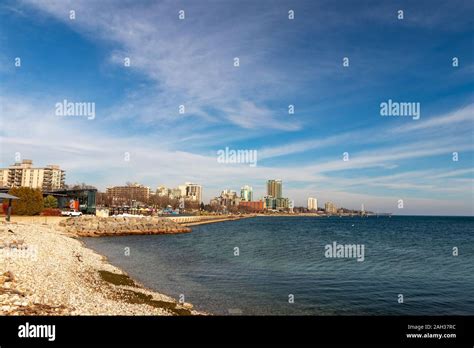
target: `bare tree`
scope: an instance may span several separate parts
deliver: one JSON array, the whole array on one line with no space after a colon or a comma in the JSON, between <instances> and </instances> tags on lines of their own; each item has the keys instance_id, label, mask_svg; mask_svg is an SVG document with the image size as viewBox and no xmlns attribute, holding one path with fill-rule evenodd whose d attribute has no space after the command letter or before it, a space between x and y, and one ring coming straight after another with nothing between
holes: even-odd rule
<instances>
[{"instance_id":1,"label":"bare tree","mask_svg":"<svg viewBox=\"0 0 474 348\"><path fill-rule=\"evenodd\" d=\"M70 189L77 190L81 189L85 190L90 189L88 190L95 189L97 188L93 186L83 183L77 183L71 187L70 188ZM69 186L68 187L69 189Z\"/></svg>"}]
</instances>

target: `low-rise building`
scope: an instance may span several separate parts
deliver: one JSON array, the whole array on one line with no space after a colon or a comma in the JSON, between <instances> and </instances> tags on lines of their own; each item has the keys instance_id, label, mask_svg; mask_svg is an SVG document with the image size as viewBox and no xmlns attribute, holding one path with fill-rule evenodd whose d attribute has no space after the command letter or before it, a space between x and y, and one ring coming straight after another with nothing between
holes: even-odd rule
<instances>
[{"instance_id":1,"label":"low-rise building","mask_svg":"<svg viewBox=\"0 0 474 348\"><path fill-rule=\"evenodd\" d=\"M289 198L281 197L276 198L272 196L266 196L264 197L265 205L266 209L269 210L288 211L290 208L290 200Z\"/></svg>"},{"instance_id":2,"label":"low-rise building","mask_svg":"<svg viewBox=\"0 0 474 348\"><path fill-rule=\"evenodd\" d=\"M277 205L276 200L277 199L272 196L265 196L264 198L265 206L267 210L276 210Z\"/></svg>"},{"instance_id":3,"label":"low-rise building","mask_svg":"<svg viewBox=\"0 0 474 348\"><path fill-rule=\"evenodd\" d=\"M202 187L201 185L189 182L185 182L185 198L190 200L199 202L200 204L202 201Z\"/></svg>"},{"instance_id":4,"label":"low-rise building","mask_svg":"<svg viewBox=\"0 0 474 348\"><path fill-rule=\"evenodd\" d=\"M147 203L149 199L150 195L150 188L137 183L129 185L123 186L116 186L107 188L106 191L107 195L111 197L114 205L130 205L134 202L139 202L143 204Z\"/></svg>"},{"instance_id":5,"label":"low-rise building","mask_svg":"<svg viewBox=\"0 0 474 348\"><path fill-rule=\"evenodd\" d=\"M168 197L171 199L180 199L189 200L200 203L202 202L202 185L197 184L189 182L187 182L183 185L180 185L176 188L169 189L163 186L159 186L156 191L157 195L161 197Z\"/></svg>"},{"instance_id":6,"label":"low-rise building","mask_svg":"<svg viewBox=\"0 0 474 348\"><path fill-rule=\"evenodd\" d=\"M241 201L240 197L237 195L236 191L230 190L231 189L226 189L221 192L220 196L211 199L210 204L213 205L219 205L225 207L230 207L234 206L237 207Z\"/></svg>"},{"instance_id":7,"label":"low-rise building","mask_svg":"<svg viewBox=\"0 0 474 348\"><path fill-rule=\"evenodd\" d=\"M326 214L337 214L337 208L335 204L331 202L326 202L325 205L325 210Z\"/></svg>"},{"instance_id":8,"label":"low-rise building","mask_svg":"<svg viewBox=\"0 0 474 348\"><path fill-rule=\"evenodd\" d=\"M173 189L169 189L169 198L172 199L180 199L182 195L182 193L180 189L178 188L171 188Z\"/></svg>"},{"instance_id":9,"label":"low-rise building","mask_svg":"<svg viewBox=\"0 0 474 348\"><path fill-rule=\"evenodd\" d=\"M240 209L241 207L245 208L252 212L263 212L265 209L265 202L263 201L240 201L239 206Z\"/></svg>"},{"instance_id":10,"label":"low-rise building","mask_svg":"<svg viewBox=\"0 0 474 348\"><path fill-rule=\"evenodd\" d=\"M276 209L280 211L287 210L290 208L290 202L289 198L279 197L280 198L276 198Z\"/></svg>"}]
</instances>

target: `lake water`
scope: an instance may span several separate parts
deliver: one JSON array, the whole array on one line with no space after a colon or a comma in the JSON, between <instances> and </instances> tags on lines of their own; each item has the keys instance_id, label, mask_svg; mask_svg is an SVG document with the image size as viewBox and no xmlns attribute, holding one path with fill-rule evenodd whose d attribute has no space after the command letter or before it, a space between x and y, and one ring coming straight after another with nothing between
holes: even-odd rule
<instances>
[{"instance_id":1,"label":"lake water","mask_svg":"<svg viewBox=\"0 0 474 348\"><path fill-rule=\"evenodd\" d=\"M83 238L87 246L108 257L110 262L126 271L130 276L148 287L176 298L183 294L186 302L192 302L196 308L216 314L281 315L409 315L474 314L474 217L414 217L395 216L391 217L345 218L285 217L261 217L197 226L188 234ZM325 246L334 244L357 244L364 247L364 262L353 258L327 258ZM458 256L453 256L453 247L458 248ZM130 256L125 256L125 248L130 248ZM403 295L403 303L399 303L399 295Z\"/></svg>"}]
</instances>

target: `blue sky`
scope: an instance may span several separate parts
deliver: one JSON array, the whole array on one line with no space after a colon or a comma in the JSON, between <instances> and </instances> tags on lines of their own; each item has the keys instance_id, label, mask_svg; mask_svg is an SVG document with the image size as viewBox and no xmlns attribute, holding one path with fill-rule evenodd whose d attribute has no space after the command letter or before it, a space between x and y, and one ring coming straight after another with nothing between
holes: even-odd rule
<instances>
[{"instance_id":1,"label":"blue sky","mask_svg":"<svg viewBox=\"0 0 474 348\"><path fill-rule=\"evenodd\" d=\"M174 186L188 180L202 184L206 201L226 188L238 190L242 185L253 185L256 197L263 197L266 179L278 178L284 181L284 194L302 206L309 196L318 198L320 207L328 199L341 206L358 209L363 202L366 209L405 214L473 215L473 72L473 2L468 1L262 1L95 1L3 1L0 5L0 36L1 166L13 164L17 152L39 165L58 164L67 169L67 183L85 182L101 188L134 180L156 189L157 185ZM421 103L421 116L418 121L408 117L381 117L380 103L388 100ZM76 102L95 102L96 118L55 116L55 104L65 99ZM216 152L224 148L258 150L258 165L218 163ZM349 67L342 67L342 57L349 57ZM452 57L459 57L459 67L452 67ZM295 10L295 20L288 20L289 9ZM178 114L178 105L185 105L186 114ZM185 10L186 19L178 20L179 10ZM21 57L21 67L14 67L15 57ZM124 67L124 57L130 57L131 67ZM295 105L295 114L288 115L289 104ZM404 10L404 19L397 19L397 10ZM459 161L452 161L452 152L459 152ZM239 68L233 66L235 56L241 60ZM399 198L404 200L404 209L397 208ZM349 161L343 161L343 152L349 152ZM75 10L76 19L70 20L70 10ZM130 161L124 161L124 153L129 153Z\"/></svg>"}]
</instances>

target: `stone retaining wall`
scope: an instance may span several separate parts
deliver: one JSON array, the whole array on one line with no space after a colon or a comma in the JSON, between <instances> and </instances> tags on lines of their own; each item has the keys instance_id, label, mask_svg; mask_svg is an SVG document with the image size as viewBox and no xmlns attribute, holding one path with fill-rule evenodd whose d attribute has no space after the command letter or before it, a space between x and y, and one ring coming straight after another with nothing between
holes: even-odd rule
<instances>
[{"instance_id":1,"label":"stone retaining wall","mask_svg":"<svg viewBox=\"0 0 474 348\"><path fill-rule=\"evenodd\" d=\"M170 216L168 217L164 217L164 218L180 224L185 223L198 222L204 219L203 218L202 216Z\"/></svg>"}]
</instances>

